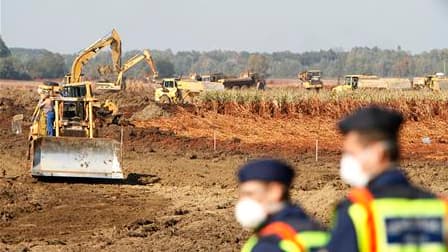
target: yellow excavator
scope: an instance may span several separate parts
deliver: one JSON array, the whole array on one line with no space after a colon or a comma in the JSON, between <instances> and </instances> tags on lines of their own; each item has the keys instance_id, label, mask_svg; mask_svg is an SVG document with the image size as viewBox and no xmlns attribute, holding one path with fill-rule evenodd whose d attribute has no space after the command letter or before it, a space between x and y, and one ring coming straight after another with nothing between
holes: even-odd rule
<instances>
[{"instance_id":1,"label":"yellow excavator","mask_svg":"<svg viewBox=\"0 0 448 252\"><path fill-rule=\"evenodd\" d=\"M47 135L46 126L46 116L39 102L33 113L29 139L29 151L31 162L31 175L37 177L68 177L114 179L124 179L119 156L121 152L120 144L115 139L98 138L97 129L95 122L97 117L96 111L103 108L102 103L94 97L92 90L92 83L82 80L82 67L103 48L107 46L111 46L113 65L116 71L121 71L121 41L115 29L109 35L100 39L79 53L72 65L71 72L66 75L62 84L54 83L45 83L39 86L38 92L42 95L41 100L50 96L55 114L53 126L55 134L51 136Z\"/></svg>"},{"instance_id":2,"label":"yellow excavator","mask_svg":"<svg viewBox=\"0 0 448 252\"><path fill-rule=\"evenodd\" d=\"M83 50L78 55L72 63L71 72L65 76L64 81L65 84L78 83L82 81L82 72L83 66L101 50L105 47L110 46L112 58L113 69L118 73L121 69L121 40L119 34L114 28L109 34L98 40Z\"/></svg>"},{"instance_id":3,"label":"yellow excavator","mask_svg":"<svg viewBox=\"0 0 448 252\"><path fill-rule=\"evenodd\" d=\"M154 81L158 76L158 72L155 63L149 50L145 49L142 53L138 54L131 58L126 62L118 73L116 81L114 83L106 81L101 81L96 83L95 88L99 90L115 90L113 91L123 90L126 88L124 74L133 67L144 60L148 64L151 69L152 73L153 73L152 78ZM100 73L107 73L109 70L99 70Z\"/></svg>"}]
</instances>

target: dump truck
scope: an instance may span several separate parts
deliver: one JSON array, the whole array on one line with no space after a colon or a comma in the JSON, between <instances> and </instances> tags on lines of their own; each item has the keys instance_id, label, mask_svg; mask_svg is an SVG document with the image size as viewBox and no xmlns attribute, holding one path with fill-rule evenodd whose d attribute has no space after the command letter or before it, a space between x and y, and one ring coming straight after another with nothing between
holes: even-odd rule
<instances>
[{"instance_id":1,"label":"dump truck","mask_svg":"<svg viewBox=\"0 0 448 252\"><path fill-rule=\"evenodd\" d=\"M218 81L223 80L227 77L222 73L211 73L213 74L208 74L202 75L198 77L196 77L196 80L206 82L220 82Z\"/></svg>"},{"instance_id":2,"label":"dump truck","mask_svg":"<svg viewBox=\"0 0 448 252\"><path fill-rule=\"evenodd\" d=\"M110 90L114 91L125 90L126 86L124 75L126 72L144 60L148 65L153 73L152 78L153 82L158 76L158 72L155 63L149 50L145 49L142 53L137 54L128 60L119 71L115 81L113 82L108 81L108 80L96 82L94 87L99 90ZM98 69L100 74L104 75L108 74L112 72L113 74L113 68L112 70L108 67L102 67Z\"/></svg>"},{"instance_id":3,"label":"dump truck","mask_svg":"<svg viewBox=\"0 0 448 252\"><path fill-rule=\"evenodd\" d=\"M412 89L412 84L410 80L405 78L380 78L375 75L346 75L344 79L344 83L333 88L333 91L338 92L344 92L355 89L359 88L380 89Z\"/></svg>"},{"instance_id":4,"label":"dump truck","mask_svg":"<svg viewBox=\"0 0 448 252\"><path fill-rule=\"evenodd\" d=\"M38 103L32 117L29 139L29 157L31 161L31 175L38 178L47 177L65 177L111 179L123 179L124 177L121 167L120 156L121 150L120 143L114 139L98 138L95 122L95 107L98 107L99 101L92 96L91 82L81 82L59 86L44 85L40 87L39 92L45 96L50 96L54 106L55 118L53 126L55 134L53 136L47 135L46 124L46 115Z\"/></svg>"},{"instance_id":5,"label":"dump truck","mask_svg":"<svg viewBox=\"0 0 448 252\"><path fill-rule=\"evenodd\" d=\"M259 90L264 90L266 87L266 82L264 78L259 74L257 73L246 72L242 74L241 74L239 78L227 78L219 79L218 82L223 84L222 85L227 89L240 89L255 88Z\"/></svg>"},{"instance_id":6,"label":"dump truck","mask_svg":"<svg viewBox=\"0 0 448 252\"><path fill-rule=\"evenodd\" d=\"M323 83L321 79L321 71L319 70L305 70L307 71L300 72L298 75L299 80L304 88L308 90L317 90L317 91L323 88Z\"/></svg>"},{"instance_id":7,"label":"dump truck","mask_svg":"<svg viewBox=\"0 0 448 252\"><path fill-rule=\"evenodd\" d=\"M198 95L205 90L204 82L187 79L173 78L166 78L161 81L161 86L155 90L155 102L162 104L169 104L190 103L194 103Z\"/></svg>"}]
</instances>

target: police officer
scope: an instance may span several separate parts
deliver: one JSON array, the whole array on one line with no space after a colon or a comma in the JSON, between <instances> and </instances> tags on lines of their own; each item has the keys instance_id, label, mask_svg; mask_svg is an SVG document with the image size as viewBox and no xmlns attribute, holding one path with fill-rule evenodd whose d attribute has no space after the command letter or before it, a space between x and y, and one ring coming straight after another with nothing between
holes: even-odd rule
<instances>
[{"instance_id":1,"label":"police officer","mask_svg":"<svg viewBox=\"0 0 448 252\"><path fill-rule=\"evenodd\" d=\"M252 161L244 165L239 171L238 176L240 184L239 187L239 200L235 208L235 213L237 221L245 228L252 230L255 234L246 242L241 251L248 252L292 251L297 252L326 251L325 247L328 240L328 236L315 221L311 220L300 207L291 204L289 194L289 189L294 176L294 171L289 165L281 161L267 159Z\"/></svg>"},{"instance_id":2,"label":"police officer","mask_svg":"<svg viewBox=\"0 0 448 252\"><path fill-rule=\"evenodd\" d=\"M447 252L447 231L448 203L423 190L418 188L411 184L399 168L399 154L398 133L403 120L402 115L395 111L374 106L361 109L339 122L338 127L344 136L343 149L340 171L342 180L352 186L347 199L341 202L337 207L335 220L328 248L329 252L373 252L404 251Z\"/></svg>"}]
</instances>

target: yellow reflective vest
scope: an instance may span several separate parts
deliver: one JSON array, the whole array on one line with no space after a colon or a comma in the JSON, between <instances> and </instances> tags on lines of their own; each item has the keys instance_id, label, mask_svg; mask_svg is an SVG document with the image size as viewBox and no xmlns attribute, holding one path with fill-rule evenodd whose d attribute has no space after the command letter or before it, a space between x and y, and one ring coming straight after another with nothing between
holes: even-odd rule
<instances>
[{"instance_id":1,"label":"yellow reflective vest","mask_svg":"<svg viewBox=\"0 0 448 252\"><path fill-rule=\"evenodd\" d=\"M257 245L259 238L264 236L275 235L281 239L278 245L280 249L286 252L308 252L319 251L319 249L325 248L329 238L328 234L326 232L317 230L310 230L298 232L292 228L288 223L278 221L280 222L274 222L261 229L261 231L249 238L249 239L242 248L242 252L251 252L253 248Z\"/></svg>"},{"instance_id":2,"label":"yellow reflective vest","mask_svg":"<svg viewBox=\"0 0 448 252\"><path fill-rule=\"evenodd\" d=\"M415 199L401 198L374 198L372 194L369 190L365 189L353 189L350 193L348 198L353 203L348 209L348 213L354 225L358 243L358 248L360 252L448 252L448 202L437 198L419 198Z\"/></svg>"}]
</instances>

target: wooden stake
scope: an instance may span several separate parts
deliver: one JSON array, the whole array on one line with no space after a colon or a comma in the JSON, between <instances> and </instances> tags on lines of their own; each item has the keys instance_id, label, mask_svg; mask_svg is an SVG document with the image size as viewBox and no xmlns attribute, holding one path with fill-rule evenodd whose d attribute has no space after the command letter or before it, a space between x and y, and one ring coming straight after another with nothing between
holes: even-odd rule
<instances>
[{"instance_id":1,"label":"wooden stake","mask_svg":"<svg viewBox=\"0 0 448 252\"><path fill-rule=\"evenodd\" d=\"M213 139L213 146L215 152L216 150L216 146L217 148L216 144L217 146L216 139L216 130L214 130L213 133L213 137L214 141Z\"/></svg>"},{"instance_id":2,"label":"wooden stake","mask_svg":"<svg viewBox=\"0 0 448 252\"><path fill-rule=\"evenodd\" d=\"M315 161L318 162L318 144L319 140L317 139L316 138L315 152Z\"/></svg>"},{"instance_id":3,"label":"wooden stake","mask_svg":"<svg viewBox=\"0 0 448 252\"><path fill-rule=\"evenodd\" d=\"M124 136L123 126L121 126L121 130L120 143L120 158L121 162L120 160L121 165L123 165L123 150L124 146L123 142Z\"/></svg>"}]
</instances>

